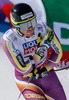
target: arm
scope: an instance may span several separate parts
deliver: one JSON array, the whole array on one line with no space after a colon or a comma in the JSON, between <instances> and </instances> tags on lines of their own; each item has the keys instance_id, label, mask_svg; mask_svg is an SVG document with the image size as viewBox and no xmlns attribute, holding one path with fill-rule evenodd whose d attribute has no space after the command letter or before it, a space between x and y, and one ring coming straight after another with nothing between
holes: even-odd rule
<instances>
[{"instance_id":1,"label":"arm","mask_svg":"<svg viewBox=\"0 0 69 100\"><path fill-rule=\"evenodd\" d=\"M61 45L56 35L52 30L51 28L47 27L46 31L45 36L41 44L42 45L43 43L46 47L47 45L47 47L49 51L49 55L48 53L49 57L48 59L50 60L47 61L46 68L50 68L48 69L49 71L51 67L52 68L56 66L56 65L60 60L62 56L62 50Z\"/></svg>"},{"instance_id":2,"label":"arm","mask_svg":"<svg viewBox=\"0 0 69 100\"><path fill-rule=\"evenodd\" d=\"M52 29L47 26L45 26L45 30L47 31L44 33L44 35L41 40L41 37L39 36L39 38L38 38L39 47L35 55L34 55L34 57L36 59L38 58L39 60L41 60L41 62L44 62L44 63L41 63L41 67L45 66L48 71L50 70L57 65L56 64L59 62L62 56L62 48L61 48L61 45L55 33L52 31ZM44 59L42 60L41 58L43 57L40 57L42 53L44 52L44 57L46 56L47 57L46 60ZM46 47L46 51L45 50L43 50L45 46ZM43 49L42 49L42 46L43 46ZM38 53L41 53L41 54ZM40 65L40 62L39 65ZM46 52L48 52L46 53ZM37 55L38 54L38 55ZM47 56L46 55L47 55ZM45 61L45 62L44 61ZM40 67L40 66L39 67Z\"/></svg>"},{"instance_id":3,"label":"arm","mask_svg":"<svg viewBox=\"0 0 69 100\"><path fill-rule=\"evenodd\" d=\"M3 37L2 41L2 45L5 52L7 56L15 68L20 72L24 74L28 74L32 69L31 66L31 62L30 61L24 62L23 58L19 50L15 48L14 43L13 45L13 41L12 43L8 38Z\"/></svg>"}]
</instances>

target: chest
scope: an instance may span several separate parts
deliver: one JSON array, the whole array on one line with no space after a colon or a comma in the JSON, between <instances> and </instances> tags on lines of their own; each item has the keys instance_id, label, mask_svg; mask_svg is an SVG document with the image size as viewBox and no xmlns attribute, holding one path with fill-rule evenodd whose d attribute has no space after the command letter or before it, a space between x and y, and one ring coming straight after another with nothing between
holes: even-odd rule
<instances>
[{"instance_id":1,"label":"chest","mask_svg":"<svg viewBox=\"0 0 69 100\"><path fill-rule=\"evenodd\" d=\"M32 40L26 42L22 44L22 47L24 51L24 55L32 54L36 52L35 51L37 50L37 44L38 46L37 39L33 39L35 40L30 41Z\"/></svg>"},{"instance_id":2,"label":"chest","mask_svg":"<svg viewBox=\"0 0 69 100\"><path fill-rule=\"evenodd\" d=\"M29 38L17 39L17 41L15 41L15 46L21 53L23 57L31 55L33 55L37 49L38 45L37 38L37 36L32 37L34 38Z\"/></svg>"}]
</instances>

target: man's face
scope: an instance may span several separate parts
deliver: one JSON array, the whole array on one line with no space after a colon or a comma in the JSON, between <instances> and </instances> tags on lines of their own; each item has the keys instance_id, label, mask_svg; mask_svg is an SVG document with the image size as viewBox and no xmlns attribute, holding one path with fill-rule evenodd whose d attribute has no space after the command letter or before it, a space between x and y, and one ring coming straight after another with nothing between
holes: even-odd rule
<instances>
[{"instance_id":1,"label":"man's face","mask_svg":"<svg viewBox=\"0 0 69 100\"><path fill-rule=\"evenodd\" d=\"M28 37L30 37L34 35L34 28L33 27L29 27L28 30L20 30L20 32L24 35Z\"/></svg>"},{"instance_id":2,"label":"man's face","mask_svg":"<svg viewBox=\"0 0 69 100\"><path fill-rule=\"evenodd\" d=\"M34 30L36 25L36 19L35 18L31 20L29 20L25 23L20 24L20 32L24 35L28 37L30 37L34 34Z\"/></svg>"}]
</instances>

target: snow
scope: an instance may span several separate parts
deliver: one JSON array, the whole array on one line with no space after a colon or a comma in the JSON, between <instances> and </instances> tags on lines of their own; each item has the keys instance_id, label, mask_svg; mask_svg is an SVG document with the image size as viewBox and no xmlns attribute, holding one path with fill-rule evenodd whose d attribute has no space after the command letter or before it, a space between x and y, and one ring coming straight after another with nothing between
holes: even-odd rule
<instances>
[{"instance_id":1,"label":"snow","mask_svg":"<svg viewBox=\"0 0 69 100\"><path fill-rule=\"evenodd\" d=\"M3 51L1 45L0 48L0 66L1 64L0 69L0 100L17 100L18 96L20 92L17 87L15 82L14 75L14 69L10 62ZM65 92L67 96L67 100L69 100L69 70L63 70L65 71L61 71L57 72L57 74L64 88ZM25 99L21 96L20 100L24 100Z\"/></svg>"}]
</instances>

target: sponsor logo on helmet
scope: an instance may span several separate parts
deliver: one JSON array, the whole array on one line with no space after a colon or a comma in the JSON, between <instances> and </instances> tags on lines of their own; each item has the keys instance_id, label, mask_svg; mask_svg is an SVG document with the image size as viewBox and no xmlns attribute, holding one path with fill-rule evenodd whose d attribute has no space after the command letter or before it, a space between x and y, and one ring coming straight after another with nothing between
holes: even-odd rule
<instances>
[{"instance_id":1,"label":"sponsor logo on helmet","mask_svg":"<svg viewBox=\"0 0 69 100\"><path fill-rule=\"evenodd\" d=\"M21 15L21 19L24 20L25 19L33 16L33 13L31 12L28 13L23 15Z\"/></svg>"}]
</instances>

